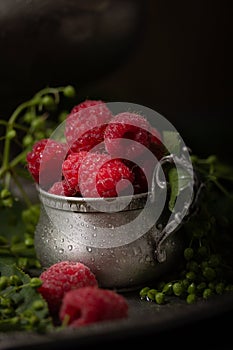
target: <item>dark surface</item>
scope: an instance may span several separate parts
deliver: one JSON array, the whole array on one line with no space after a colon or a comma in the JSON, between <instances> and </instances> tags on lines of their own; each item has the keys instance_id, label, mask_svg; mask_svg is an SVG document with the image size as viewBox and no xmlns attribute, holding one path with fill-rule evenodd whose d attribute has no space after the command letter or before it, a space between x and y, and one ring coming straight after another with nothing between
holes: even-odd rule
<instances>
[{"instance_id":1,"label":"dark surface","mask_svg":"<svg viewBox=\"0 0 233 350\"><path fill-rule=\"evenodd\" d=\"M114 321L87 326L77 329L67 329L63 331L53 332L47 335L42 335L18 333L0 335L0 349L16 350L27 349L35 350L40 349L63 349L67 347L71 350L76 349L86 349L92 347L110 348L114 345L118 347L126 346L129 347L141 345L144 348L154 348L161 347L167 349L179 348L180 349L196 349L205 347L208 349L233 349L232 330L233 295L218 296L207 301L202 301L192 305L189 305L184 302L172 300L166 305L160 305L140 299L137 292L126 294L129 304L129 318L125 320Z\"/></svg>"}]
</instances>

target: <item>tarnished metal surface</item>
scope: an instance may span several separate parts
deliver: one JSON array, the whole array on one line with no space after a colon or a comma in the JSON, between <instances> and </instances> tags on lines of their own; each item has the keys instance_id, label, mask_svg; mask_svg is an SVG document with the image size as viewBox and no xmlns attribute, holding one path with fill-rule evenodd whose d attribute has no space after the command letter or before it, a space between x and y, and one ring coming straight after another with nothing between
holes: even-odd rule
<instances>
[{"instance_id":1,"label":"tarnished metal surface","mask_svg":"<svg viewBox=\"0 0 233 350\"><path fill-rule=\"evenodd\" d=\"M66 197L50 194L38 187L38 191L41 204L41 213L35 234L35 248L41 264L45 268L59 261L66 260L80 261L87 265L95 274L101 286L119 289L133 289L159 277L173 267L183 247L182 240L177 229L182 224L182 220L188 213L194 197L188 195L176 212L170 214L170 220L164 220L164 213L159 210L167 205L165 187L158 182L157 170L154 177L155 181L152 192L136 195L118 197L114 199L71 197ZM179 163L192 175L185 162L181 160ZM185 189L189 191L193 184L192 178ZM173 158L164 159L170 162Z\"/></svg>"}]
</instances>

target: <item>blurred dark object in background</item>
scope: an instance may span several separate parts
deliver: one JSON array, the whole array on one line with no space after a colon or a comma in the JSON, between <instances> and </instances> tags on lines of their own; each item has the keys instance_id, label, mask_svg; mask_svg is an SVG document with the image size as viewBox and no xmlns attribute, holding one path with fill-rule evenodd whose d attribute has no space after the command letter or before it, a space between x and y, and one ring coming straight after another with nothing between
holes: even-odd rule
<instances>
[{"instance_id":1,"label":"blurred dark object in background","mask_svg":"<svg viewBox=\"0 0 233 350\"><path fill-rule=\"evenodd\" d=\"M24 99L30 97L33 93L47 85L56 86L71 84L80 87L85 84L94 82L125 62L126 58L131 54L138 43L145 27L145 2L140 0L90 0L86 1L78 0L0 0L0 86L1 102L5 104L5 111L11 110L16 101L20 102Z\"/></svg>"},{"instance_id":2,"label":"blurred dark object in background","mask_svg":"<svg viewBox=\"0 0 233 350\"><path fill-rule=\"evenodd\" d=\"M232 148L233 84L232 64L233 60L232 47L233 30L232 19L232 0L195 0L185 1L147 0L143 1L117 0L82 1L74 0L0 0L0 94L1 98L0 113L8 114L20 102L30 97L40 88L50 85L72 84L76 86L80 97L101 98L107 101L126 101L148 106L164 116L174 125L183 137L185 142L194 152L204 156L214 153L228 160L233 156Z\"/></svg>"}]
</instances>

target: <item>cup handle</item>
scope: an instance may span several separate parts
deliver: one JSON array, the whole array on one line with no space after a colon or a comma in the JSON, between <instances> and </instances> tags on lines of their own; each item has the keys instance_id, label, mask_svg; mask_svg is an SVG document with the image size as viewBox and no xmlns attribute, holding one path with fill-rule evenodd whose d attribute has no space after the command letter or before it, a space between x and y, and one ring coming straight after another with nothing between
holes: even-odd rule
<instances>
[{"instance_id":1,"label":"cup handle","mask_svg":"<svg viewBox=\"0 0 233 350\"><path fill-rule=\"evenodd\" d=\"M155 203L158 191L165 191L169 188L169 184L165 177L161 180L161 173L165 164L169 164L178 168L182 169L183 176L182 174L183 185L179 187L179 190L176 199L183 193L186 191L182 207L176 208L176 205L173 210L170 214L168 221L165 225L158 223L157 227L158 229L155 236L155 240L156 248L155 253L157 261L162 262L166 260L166 252L162 245L165 240L172 234L178 230L181 226L191 215L195 210L197 203L197 199L199 196L200 189L198 176L193 169L191 161L190 161L183 155L179 157L173 154L170 154L163 157L157 164L154 171L152 179L151 196L151 200L152 204Z\"/></svg>"}]
</instances>

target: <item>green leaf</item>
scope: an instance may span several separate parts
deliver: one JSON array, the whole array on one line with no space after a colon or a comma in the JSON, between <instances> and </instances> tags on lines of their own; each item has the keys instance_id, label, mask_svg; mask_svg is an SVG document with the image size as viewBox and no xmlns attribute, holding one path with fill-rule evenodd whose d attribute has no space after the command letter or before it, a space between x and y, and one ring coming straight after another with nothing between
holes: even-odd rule
<instances>
[{"instance_id":1,"label":"green leaf","mask_svg":"<svg viewBox=\"0 0 233 350\"><path fill-rule=\"evenodd\" d=\"M0 270L1 276L17 276L22 283L18 285L9 285L4 289L0 291L0 298L9 298L14 308L14 309L10 317L4 318L4 314L0 314L0 331L27 330L36 331L42 333L52 328L52 321L48 309L48 305L36 288L33 288L30 284L31 277L20 269L13 263L11 258L1 258L0 265ZM38 303L38 301L41 308L35 307Z\"/></svg>"},{"instance_id":2,"label":"green leaf","mask_svg":"<svg viewBox=\"0 0 233 350\"><path fill-rule=\"evenodd\" d=\"M176 200L181 190L182 189L188 186L190 179L190 178L186 171L182 168L171 168L168 173L168 181L170 185L170 198L168 206L170 211L172 212L174 208Z\"/></svg>"},{"instance_id":3,"label":"green leaf","mask_svg":"<svg viewBox=\"0 0 233 350\"><path fill-rule=\"evenodd\" d=\"M179 155L180 153L181 144L180 146L181 141L178 133L174 131L170 131L166 130L168 131L163 131L163 142L167 149L168 149L169 153Z\"/></svg>"}]
</instances>

